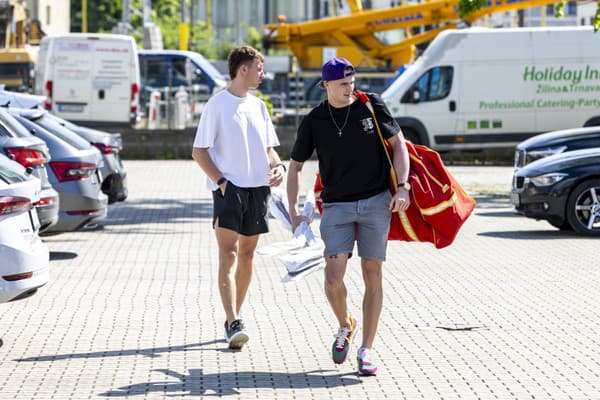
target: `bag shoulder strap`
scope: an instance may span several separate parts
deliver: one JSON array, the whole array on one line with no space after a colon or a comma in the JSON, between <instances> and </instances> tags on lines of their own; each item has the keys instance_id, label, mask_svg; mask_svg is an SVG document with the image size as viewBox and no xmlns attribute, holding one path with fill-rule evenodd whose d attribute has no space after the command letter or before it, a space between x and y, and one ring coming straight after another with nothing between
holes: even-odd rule
<instances>
[{"instance_id":1,"label":"bag shoulder strap","mask_svg":"<svg viewBox=\"0 0 600 400\"><path fill-rule=\"evenodd\" d=\"M364 103L370 112L372 116L379 138L381 142L389 164L390 164L392 181L395 188L398 185L397 178L392 159L389 152L388 148L384 139L375 114L373 106L368 95L364 92L359 90L355 90L354 93L359 100Z\"/></svg>"}]
</instances>

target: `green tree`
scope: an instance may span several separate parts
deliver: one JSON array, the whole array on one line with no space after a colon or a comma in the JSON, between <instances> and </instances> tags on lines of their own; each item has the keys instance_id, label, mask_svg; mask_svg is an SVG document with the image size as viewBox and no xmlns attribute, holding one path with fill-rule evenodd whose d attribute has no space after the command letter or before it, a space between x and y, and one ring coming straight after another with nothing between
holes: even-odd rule
<instances>
[{"instance_id":1,"label":"green tree","mask_svg":"<svg viewBox=\"0 0 600 400\"><path fill-rule=\"evenodd\" d=\"M111 32L112 28L120 21L121 17L122 4L121 0L96 0L92 1L88 0L87 15L88 32ZM72 32L81 32L82 24L82 0L71 0L70 5L71 21L70 26Z\"/></svg>"}]
</instances>

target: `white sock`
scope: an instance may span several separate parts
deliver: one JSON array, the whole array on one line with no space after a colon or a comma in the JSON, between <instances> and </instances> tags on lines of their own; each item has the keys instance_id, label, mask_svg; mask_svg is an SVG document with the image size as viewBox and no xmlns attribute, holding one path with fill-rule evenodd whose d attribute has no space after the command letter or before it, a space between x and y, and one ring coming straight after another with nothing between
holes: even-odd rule
<instances>
[{"instance_id":1,"label":"white sock","mask_svg":"<svg viewBox=\"0 0 600 400\"><path fill-rule=\"evenodd\" d=\"M358 354L360 358L364 357L367 353L368 355L369 349L364 347L360 347L358 351Z\"/></svg>"}]
</instances>

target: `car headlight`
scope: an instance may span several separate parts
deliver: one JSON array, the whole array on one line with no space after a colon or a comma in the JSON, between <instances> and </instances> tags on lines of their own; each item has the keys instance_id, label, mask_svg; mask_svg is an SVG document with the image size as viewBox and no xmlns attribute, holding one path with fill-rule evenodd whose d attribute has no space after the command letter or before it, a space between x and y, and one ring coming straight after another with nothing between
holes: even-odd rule
<instances>
[{"instance_id":1,"label":"car headlight","mask_svg":"<svg viewBox=\"0 0 600 400\"><path fill-rule=\"evenodd\" d=\"M553 146L555 147L550 147L537 150L529 151L527 153L527 163L530 163L536 160L556 154L564 152L568 148L565 146Z\"/></svg>"},{"instance_id":2,"label":"car headlight","mask_svg":"<svg viewBox=\"0 0 600 400\"><path fill-rule=\"evenodd\" d=\"M562 173L552 173L533 177L529 177L528 180L534 184L534 185L539 187L548 186L556 183L568 176L568 174Z\"/></svg>"}]
</instances>

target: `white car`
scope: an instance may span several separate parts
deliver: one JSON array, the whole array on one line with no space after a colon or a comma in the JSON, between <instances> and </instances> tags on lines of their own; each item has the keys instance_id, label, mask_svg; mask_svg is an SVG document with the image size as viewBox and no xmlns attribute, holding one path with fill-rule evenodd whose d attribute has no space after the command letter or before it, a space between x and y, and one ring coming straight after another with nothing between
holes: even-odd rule
<instances>
[{"instance_id":1,"label":"white car","mask_svg":"<svg viewBox=\"0 0 600 400\"><path fill-rule=\"evenodd\" d=\"M40 181L29 173L19 164L0 154L0 303L8 302L29 297L49 281L49 250L38 236L40 224L33 204L40 198L41 185Z\"/></svg>"}]
</instances>

